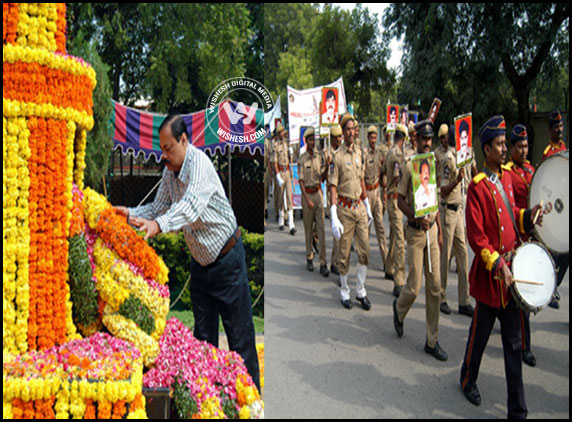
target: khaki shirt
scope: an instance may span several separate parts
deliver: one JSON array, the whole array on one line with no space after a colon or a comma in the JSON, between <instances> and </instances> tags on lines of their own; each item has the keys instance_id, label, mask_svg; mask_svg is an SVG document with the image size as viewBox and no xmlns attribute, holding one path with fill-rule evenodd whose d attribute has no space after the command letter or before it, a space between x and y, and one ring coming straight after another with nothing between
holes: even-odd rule
<instances>
[{"instance_id":1,"label":"khaki shirt","mask_svg":"<svg viewBox=\"0 0 572 422\"><path fill-rule=\"evenodd\" d=\"M272 161L277 163L277 165L283 167L288 166L290 161L289 150L289 146L287 141L278 140L275 144L273 154L274 159Z\"/></svg>"},{"instance_id":2,"label":"khaki shirt","mask_svg":"<svg viewBox=\"0 0 572 422\"><path fill-rule=\"evenodd\" d=\"M381 149L377 146L373 151L369 146L364 150L365 164L365 176L364 180L366 185L373 185L377 184L380 180L380 174L381 168L383 161L383 157Z\"/></svg>"},{"instance_id":3,"label":"khaki shirt","mask_svg":"<svg viewBox=\"0 0 572 422\"><path fill-rule=\"evenodd\" d=\"M298 161L298 177L300 182L304 182L305 187L318 187L321 183L321 175L325 168L325 162L323 154L317 153L315 150L312 157L308 152L304 152Z\"/></svg>"},{"instance_id":4,"label":"khaki shirt","mask_svg":"<svg viewBox=\"0 0 572 422\"><path fill-rule=\"evenodd\" d=\"M455 150L451 147L445 150L441 145L435 150L435 152L437 167L437 173L440 180L440 187L447 186L457 178L459 170L456 165ZM445 197L441 197L441 203L456 205L461 205L462 200L461 182Z\"/></svg>"},{"instance_id":5,"label":"khaki shirt","mask_svg":"<svg viewBox=\"0 0 572 422\"><path fill-rule=\"evenodd\" d=\"M362 152L353 145L350 153L344 143L333 156L333 160L330 166L328 178L328 184L336 186L338 195L351 200L359 200L362 192L361 181L364 177L365 166L362 160Z\"/></svg>"},{"instance_id":6,"label":"khaki shirt","mask_svg":"<svg viewBox=\"0 0 572 422\"><path fill-rule=\"evenodd\" d=\"M398 180L401 176L401 169L404 160L403 153L399 147L399 146L395 144L391 148L388 153L384 162L384 172L387 178L387 184L386 189L388 195L397 193L398 185Z\"/></svg>"},{"instance_id":7,"label":"khaki shirt","mask_svg":"<svg viewBox=\"0 0 572 422\"><path fill-rule=\"evenodd\" d=\"M403 151L404 159L406 160L410 158L412 156L417 154L416 150L410 142L404 142Z\"/></svg>"},{"instance_id":8,"label":"khaki shirt","mask_svg":"<svg viewBox=\"0 0 572 422\"><path fill-rule=\"evenodd\" d=\"M412 165L411 159L407 159L402 167L402 176L399 183L398 190L399 195L402 195L405 199L407 204L414 210L413 192L412 181L411 173ZM428 215L430 223L434 223L437 213L438 212L434 212Z\"/></svg>"}]
</instances>

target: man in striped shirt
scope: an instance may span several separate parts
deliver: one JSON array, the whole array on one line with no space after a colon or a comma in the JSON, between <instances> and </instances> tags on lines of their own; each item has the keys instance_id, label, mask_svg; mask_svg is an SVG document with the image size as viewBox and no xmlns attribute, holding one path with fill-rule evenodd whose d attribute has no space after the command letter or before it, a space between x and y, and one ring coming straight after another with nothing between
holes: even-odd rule
<instances>
[{"instance_id":1,"label":"man in striped shirt","mask_svg":"<svg viewBox=\"0 0 572 422\"><path fill-rule=\"evenodd\" d=\"M198 340L205 340L218 347L220 312L230 348L241 355L254 382L259 388L259 369L252 318L250 290L247 274L244 250L235 216L211 160L202 152L189 143L185 121L179 115L169 115L159 129L160 143L165 165L161 183L153 203L134 208L116 207L118 211L128 218L129 223L145 232L145 239L164 233L182 230L192 256L190 269L192 282L190 288L195 320L194 335Z\"/></svg>"}]
</instances>

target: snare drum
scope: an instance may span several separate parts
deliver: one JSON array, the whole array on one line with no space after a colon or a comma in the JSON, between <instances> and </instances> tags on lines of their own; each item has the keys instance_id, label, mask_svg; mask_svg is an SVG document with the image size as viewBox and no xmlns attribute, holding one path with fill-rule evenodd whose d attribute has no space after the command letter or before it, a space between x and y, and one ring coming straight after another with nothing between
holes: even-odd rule
<instances>
[{"instance_id":1,"label":"snare drum","mask_svg":"<svg viewBox=\"0 0 572 422\"><path fill-rule=\"evenodd\" d=\"M552 251L560 254L569 252L569 151L565 151L546 158L539 166L534 175L530 187L528 201L529 209L543 201L543 217L542 226L534 225L535 237Z\"/></svg>"},{"instance_id":2,"label":"snare drum","mask_svg":"<svg viewBox=\"0 0 572 422\"><path fill-rule=\"evenodd\" d=\"M546 248L538 242L529 242L522 245L516 250L512 265L513 279L529 280L543 283L543 285L536 285L520 283L516 282L511 285L511 291L515 300L521 309L535 314L549 303L556 288L556 279L555 266L552 257Z\"/></svg>"}]
</instances>

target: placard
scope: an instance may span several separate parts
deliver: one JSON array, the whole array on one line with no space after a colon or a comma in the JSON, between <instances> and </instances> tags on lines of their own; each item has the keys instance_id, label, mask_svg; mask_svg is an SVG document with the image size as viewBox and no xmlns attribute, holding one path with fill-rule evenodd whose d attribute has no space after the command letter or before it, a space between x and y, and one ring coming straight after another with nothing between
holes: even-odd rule
<instances>
[{"instance_id":1,"label":"placard","mask_svg":"<svg viewBox=\"0 0 572 422\"><path fill-rule=\"evenodd\" d=\"M472 161L472 114L470 113L459 116L454 119L455 125L456 156L457 166L459 168L464 166Z\"/></svg>"},{"instance_id":2,"label":"placard","mask_svg":"<svg viewBox=\"0 0 572 422\"><path fill-rule=\"evenodd\" d=\"M411 175L412 181L414 209L416 218L429 214L438 210L438 197L436 171L436 163L434 153L428 153L426 154L419 154L412 157Z\"/></svg>"}]
</instances>

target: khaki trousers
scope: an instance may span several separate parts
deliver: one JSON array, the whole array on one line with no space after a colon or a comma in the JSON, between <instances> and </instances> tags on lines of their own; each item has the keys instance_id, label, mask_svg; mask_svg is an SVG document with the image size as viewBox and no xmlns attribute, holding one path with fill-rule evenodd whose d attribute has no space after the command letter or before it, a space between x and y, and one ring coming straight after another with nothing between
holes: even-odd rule
<instances>
[{"instance_id":1,"label":"khaki trousers","mask_svg":"<svg viewBox=\"0 0 572 422\"><path fill-rule=\"evenodd\" d=\"M438 228L436 222L429 231L432 273L429 273L426 232L408 226L406 231L408 247L408 256L409 272L406 283L397 301L397 313L400 321L404 321L405 317L418 296L421 288L423 273L425 273L426 319L426 331L427 343L429 347L433 348L437 342L438 338L438 332L440 297L440 255L438 243Z\"/></svg>"},{"instance_id":2,"label":"khaki trousers","mask_svg":"<svg viewBox=\"0 0 572 422\"><path fill-rule=\"evenodd\" d=\"M405 283L405 242L403 228L403 215L397 204L397 200L389 197L387 201L387 207L390 223L390 235L393 239L390 239L390 247L387 256L387 260L385 264L385 270L386 274L392 274L394 278L394 286L403 286Z\"/></svg>"},{"instance_id":3,"label":"khaki trousers","mask_svg":"<svg viewBox=\"0 0 572 422\"><path fill-rule=\"evenodd\" d=\"M314 255L312 244L314 233L313 227L315 221L315 227L318 239L319 247L319 253L320 265L326 265L326 249L325 240L323 196L321 189L316 192L317 193L307 194L314 205L310 210L303 194L302 197L303 219L306 248L306 258L313 261Z\"/></svg>"},{"instance_id":4,"label":"khaki trousers","mask_svg":"<svg viewBox=\"0 0 572 422\"><path fill-rule=\"evenodd\" d=\"M457 211L442 207L440 211L443 235L443 248L441 251L440 270L441 280L441 302L446 302L446 292L451 254L455 256L457 264L458 276L458 302L460 306L464 306L469 305L468 264L468 253L463 216L464 212L460 205Z\"/></svg>"},{"instance_id":5,"label":"khaki trousers","mask_svg":"<svg viewBox=\"0 0 572 422\"><path fill-rule=\"evenodd\" d=\"M369 248L368 221L366 209L364 205L360 203L359 207L354 210L337 205L337 214L339 219L343 226L344 231L339 241L339 267L340 275L347 275L349 271L350 256L352 240L355 238L355 247L357 254L359 264L368 266L369 260Z\"/></svg>"},{"instance_id":6,"label":"khaki trousers","mask_svg":"<svg viewBox=\"0 0 572 422\"><path fill-rule=\"evenodd\" d=\"M373 223L376 233L380 252L382 260L384 264L386 263L388 250L387 249L387 244L383 222L383 205L380 194L380 190L381 189L377 188L367 192L368 200L371 208L373 219Z\"/></svg>"}]
</instances>

